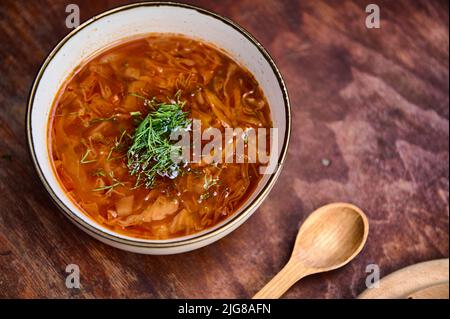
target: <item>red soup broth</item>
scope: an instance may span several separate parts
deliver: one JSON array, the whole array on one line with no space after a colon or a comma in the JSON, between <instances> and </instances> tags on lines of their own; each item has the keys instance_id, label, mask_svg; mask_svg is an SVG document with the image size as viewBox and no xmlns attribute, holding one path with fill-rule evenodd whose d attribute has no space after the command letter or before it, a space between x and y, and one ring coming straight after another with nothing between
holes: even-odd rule
<instances>
[{"instance_id":1,"label":"red soup broth","mask_svg":"<svg viewBox=\"0 0 450 319\"><path fill-rule=\"evenodd\" d=\"M258 163L207 164L203 161L188 164L175 179L158 176L152 188L136 187L136 175L131 175L127 164L127 149L137 125L136 120L130 113L139 112L144 115L150 111L144 100L137 95L164 102L179 91L185 104L183 110L189 113L189 118L201 121L202 129L213 127L223 132L226 126L245 128L271 128L272 124L269 106L259 85L251 73L219 49L200 41L181 36L157 34L121 43L96 55L78 67L62 87L54 103L49 124L49 152L56 176L70 199L86 214L100 224L116 232L133 237L149 239L166 239L193 234L211 227L234 214L252 193L261 179ZM122 147L117 147L119 140Z\"/></svg>"}]
</instances>

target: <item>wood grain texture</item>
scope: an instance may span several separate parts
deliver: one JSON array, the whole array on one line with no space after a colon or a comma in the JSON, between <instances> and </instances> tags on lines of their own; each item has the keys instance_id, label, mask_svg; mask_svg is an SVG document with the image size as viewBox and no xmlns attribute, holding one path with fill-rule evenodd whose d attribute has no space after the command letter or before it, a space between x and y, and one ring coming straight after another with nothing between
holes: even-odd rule
<instances>
[{"instance_id":1,"label":"wood grain texture","mask_svg":"<svg viewBox=\"0 0 450 319\"><path fill-rule=\"evenodd\" d=\"M419 263L397 270L382 278L377 284L378 288L369 288L362 292L358 297L360 299L403 299L416 296L419 297L424 297L428 294L442 292L441 284L448 284L449 278L449 259L438 259ZM433 289L427 290L427 288L436 287L437 291ZM447 289L447 297L448 295L448 287Z\"/></svg>"},{"instance_id":2,"label":"wood grain texture","mask_svg":"<svg viewBox=\"0 0 450 319\"><path fill-rule=\"evenodd\" d=\"M448 282L444 284L440 284L425 288L421 290L415 292L408 296L407 299L449 299L449 284Z\"/></svg>"},{"instance_id":3,"label":"wood grain texture","mask_svg":"<svg viewBox=\"0 0 450 319\"><path fill-rule=\"evenodd\" d=\"M219 242L194 252L171 256L144 256L120 251L95 241L71 224L51 202L35 173L27 152L24 123L27 96L36 72L48 52L68 31L65 27L65 6L69 3L79 3L83 20L128 1L0 0L0 297L147 298L250 298L288 261L299 223L316 208L330 202L342 201L351 202L362 208L369 217L371 229L367 246L353 262L342 269L306 278L287 292L285 298L352 298L365 289L366 264L374 263L380 266L382 276L410 264L431 259L448 257L449 195L449 32L448 1L376 1L381 7L381 29L365 29L365 1L198 0L188 2L217 12L232 19L252 32L272 54L286 80L290 93L293 111L293 134L286 165L278 183L260 209L243 226ZM65 288L65 266L71 263L79 264L81 272L81 290Z\"/></svg>"}]
</instances>

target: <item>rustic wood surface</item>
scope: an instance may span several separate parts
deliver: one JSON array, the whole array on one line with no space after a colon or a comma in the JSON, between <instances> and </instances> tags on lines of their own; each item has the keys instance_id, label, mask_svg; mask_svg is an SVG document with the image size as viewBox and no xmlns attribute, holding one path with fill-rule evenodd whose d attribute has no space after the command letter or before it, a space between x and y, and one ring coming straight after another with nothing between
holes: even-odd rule
<instances>
[{"instance_id":1,"label":"rustic wood surface","mask_svg":"<svg viewBox=\"0 0 450 319\"><path fill-rule=\"evenodd\" d=\"M50 49L69 31L65 26L65 6L70 3L79 3L82 20L128 1L26 0L0 0L0 297L39 298L90 298L94 297L115 298L248 298L258 291L288 260L299 224L317 207L333 201L349 201L359 206L368 214L371 228L367 246L357 258L343 269L307 278L287 292L285 298L353 298L365 289L366 264L379 264L382 276L412 263L449 256L449 196L449 21L447 1L375 1L381 8L381 29L368 29L364 26L366 1L296 1L263 0L221 1L200 0L188 2L217 12L232 19L252 32L272 54L285 78L290 92L293 111L293 132L287 162L279 181L267 200L248 222L223 240L197 251L174 256L145 256L120 251L96 241L71 224L51 202L35 173L27 151L24 122L27 96L37 70ZM66 264L78 264L81 271L81 290L65 288Z\"/></svg>"}]
</instances>

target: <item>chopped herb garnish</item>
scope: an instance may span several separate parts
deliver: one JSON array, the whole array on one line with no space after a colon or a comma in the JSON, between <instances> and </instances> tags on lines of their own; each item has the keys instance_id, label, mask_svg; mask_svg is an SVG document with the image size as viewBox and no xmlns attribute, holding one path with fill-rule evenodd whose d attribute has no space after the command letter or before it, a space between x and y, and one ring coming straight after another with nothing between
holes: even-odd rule
<instances>
[{"instance_id":1,"label":"chopped herb garnish","mask_svg":"<svg viewBox=\"0 0 450 319\"><path fill-rule=\"evenodd\" d=\"M148 188L152 187L155 181L157 175L165 177L173 178L177 177L180 171L180 166L172 160L172 155L181 153L181 147L175 147L170 140L170 134L174 131L188 128L191 122L188 118L188 113L182 110L186 102L181 102L179 93L176 94L176 100L168 103L161 103L156 105L155 111L149 113L142 121L137 128L133 135L132 144L127 153L128 161L128 167L131 175L137 175L136 187L141 182Z\"/></svg>"},{"instance_id":2,"label":"chopped herb garnish","mask_svg":"<svg viewBox=\"0 0 450 319\"><path fill-rule=\"evenodd\" d=\"M117 157L112 157L113 152L115 152L119 151L124 148L125 144L124 143L124 139L125 137L129 137L129 135L125 129L121 134L118 140L116 137L114 144L111 148L106 159L107 161L119 159L124 157L126 155L124 155Z\"/></svg>"},{"instance_id":3,"label":"chopped herb garnish","mask_svg":"<svg viewBox=\"0 0 450 319\"><path fill-rule=\"evenodd\" d=\"M151 100L139 94L134 92L130 92L129 95L143 100L144 101L144 105L153 109L156 109L158 106L158 104L155 98L151 99Z\"/></svg>"},{"instance_id":4,"label":"chopped herb garnish","mask_svg":"<svg viewBox=\"0 0 450 319\"><path fill-rule=\"evenodd\" d=\"M109 161L111 159L113 151L114 151L114 147L115 146L111 147L107 156L106 160Z\"/></svg>"},{"instance_id":5,"label":"chopped herb garnish","mask_svg":"<svg viewBox=\"0 0 450 319\"><path fill-rule=\"evenodd\" d=\"M141 116L141 112L137 111L133 112L130 112L130 115L133 117L137 116Z\"/></svg>"},{"instance_id":6,"label":"chopped herb garnish","mask_svg":"<svg viewBox=\"0 0 450 319\"><path fill-rule=\"evenodd\" d=\"M85 164L92 163L98 161L95 159L89 160L87 159L91 151L90 149L87 149L86 153L83 156L80 161L81 164Z\"/></svg>"},{"instance_id":7,"label":"chopped herb garnish","mask_svg":"<svg viewBox=\"0 0 450 319\"><path fill-rule=\"evenodd\" d=\"M124 154L124 155L113 157L110 156L107 160L110 161L118 160L123 158L127 155Z\"/></svg>"},{"instance_id":8,"label":"chopped herb garnish","mask_svg":"<svg viewBox=\"0 0 450 319\"><path fill-rule=\"evenodd\" d=\"M93 189L94 192L108 190L108 192L106 193L108 193L114 189L115 187L119 186L123 186L123 183L120 182L116 182L116 183L109 185L101 187L100 187Z\"/></svg>"},{"instance_id":9,"label":"chopped herb garnish","mask_svg":"<svg viewBox=\"0 0 450 319\"><path fill-rule=\"evenodd\" d=\"M91 175L97 177L102 177L106 176L106 174L102 169L98 169Z\"/></svg>"},{"instance_id":10,"label":"chopped herb garnish","mask_svg":"<svg viewBox=\"0 0 450 319\"><path fill-rule=\"evenodd\" d=\"M211 175L205 175L204 180L204 184L203 186L205 190L209 190L212 186L217 185L219 181L217 178L213 179Z\"/></svg>"},{"instance_id":11,"label":"chopped herb garnish","mask_svg":"<svg viewBox=\"0 0 450 319\"><path fill-rule=\"evenodd\" d=\"M129 95L132 96L145 100L147 100L147 98L139 94L134 92L130 92Z\"/></svg>"},{"instance_id":12,"label":"chopped herb garnish","mask_svg":"<svg viewBox=\"0 0 450 319\"><path fill-rule=\"evenodd\" d=\"M211 196L212 195L208 192L206 193L205 193L201 195L200 196L200 200L206 200L210 198Z\"/></svg>"},{"instance_id":13,"label":"chopped herb garnish","mask_svg":"<svg viewBox=\"0 0 450 319\"><path fill-rule=\"evenodd\" d=\"M114 177L114 173L112 172L108 175L110 176L112 180L112 184L96 188L95 187L92 191L96 192L103 191L107 190L106 194L110 193L114 188L120 186L124 186L124 184L125 183L121 182Z\"/></svg>"},{"instance_id":14,"label":"chopped herb garnish","mask_svg":"<svg viewBox=\"0 0 450 319\"><path fill-rule=\"evenodd\" d=\"M109 121L113 121L117 119L116 118L115 116L112 116L108 118L96 118L89 121L89 122L91 125L94 124L101 122Z\"/></svg>"}]
</instances>

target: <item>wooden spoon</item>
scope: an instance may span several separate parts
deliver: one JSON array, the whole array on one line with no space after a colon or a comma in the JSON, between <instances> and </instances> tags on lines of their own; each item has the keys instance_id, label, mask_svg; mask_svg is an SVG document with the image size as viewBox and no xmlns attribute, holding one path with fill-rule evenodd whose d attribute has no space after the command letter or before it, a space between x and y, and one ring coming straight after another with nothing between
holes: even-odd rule
<instances>
[{"instance_id":1,"label":"wooden spoon","mask_svg":"<svg viewBox=\"0 0 450 319\"><path fill-rule=\"evenodd\" d=\"M436 285L435 285L421 289L413 293L406 297L408 299L449 299L449 283L447 282L448 283L444 283Z\"/></svg>"},{"instance_id":2,"label":"wooden spoon","mask_svg":"<svg viewBox=\"0 0 450 319\"><path fill-rule=\"evenodd\" d=\"M290 287L303 277L313 274L329 271L342 267L353 259L362 249L367 239L369 226L367 218L363 212L357 207L353 205L345 203L334 203L322 207L313 212L305 221L299 230L291 257L283 269L260 291L252 298L257 299L272 299L281 297Z\"/></svg>"}]
</instances>

